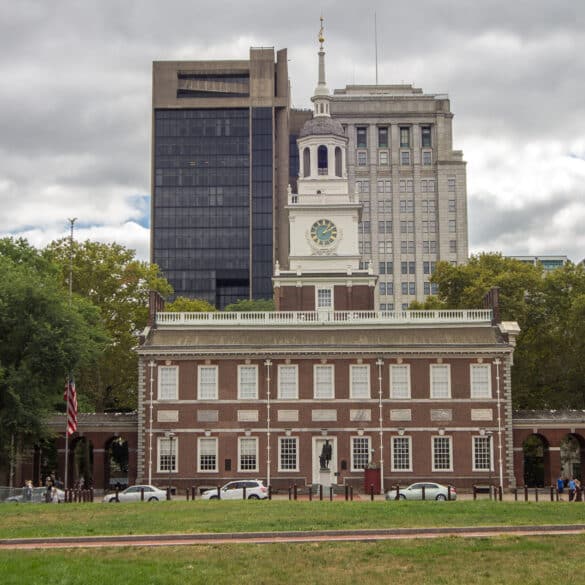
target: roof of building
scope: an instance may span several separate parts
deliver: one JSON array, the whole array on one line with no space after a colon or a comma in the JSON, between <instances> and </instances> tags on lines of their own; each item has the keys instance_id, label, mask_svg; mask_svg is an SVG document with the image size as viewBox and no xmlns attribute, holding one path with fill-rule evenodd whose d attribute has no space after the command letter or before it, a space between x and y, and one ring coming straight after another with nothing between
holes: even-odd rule
<instances>
[{"instance_id":1,"label":"roof of building","mask_svg":"<svg viewBox=\"0 0 585 585\"><path fill-rule=\"evenodd\" d=\"M311 136L331 135L345 137L345 132L342 125L339 121L328 116L318 116L306 121L299 134L300 138Z\"/></svg>"}]
</instances>

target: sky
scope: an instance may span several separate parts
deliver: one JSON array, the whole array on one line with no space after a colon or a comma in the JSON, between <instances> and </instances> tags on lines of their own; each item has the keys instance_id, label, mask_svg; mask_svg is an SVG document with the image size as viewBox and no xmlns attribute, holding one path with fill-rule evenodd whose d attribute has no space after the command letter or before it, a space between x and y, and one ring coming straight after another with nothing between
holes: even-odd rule
<instances>
[{"instance_id":1,"label":"sky","mask_svg":"<svg viewBox=\"0 0 585 585\"><path fill-rule=\"evenodd\" d=\"M350 84L375 83L374 13L377 26L379 83L411 83L429 93L449 93L454 120L454 149L462 149L467 166L470 253L497 251L507 255L562 254L577 263L585 257L585 3L578 0L414 0L404 3L375 0L350 1L214 0L21 0L0 3L0 235L21 236L40 247L69 233L69 218L77 217L75 238L119 243L136 250L139 258L148 260L149 236L151 83L153 60L247 59L251 45L287 48L293 107L308 107L316 83L319 17L325 17L327 81L331 90Z\"/></svg>"}]
</instances>

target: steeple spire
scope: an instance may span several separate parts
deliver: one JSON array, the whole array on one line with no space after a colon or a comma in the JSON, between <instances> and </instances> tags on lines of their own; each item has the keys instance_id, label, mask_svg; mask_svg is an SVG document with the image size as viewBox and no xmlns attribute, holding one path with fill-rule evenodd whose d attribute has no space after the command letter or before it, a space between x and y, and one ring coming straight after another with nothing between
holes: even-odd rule
<instances>
[{"instance_id":1,"label":"steeple spire","mask_svg":"<svg viewBox=\"0 0 585 585\"><path fill-rule=\"evenodd\" d=\"M325 53L323 44L325 40L324 35L324 19L322 15L320 18L320 27L318 39L320 44L318 55L319 57L318 80L318 84L314 92L312 99L315 105L314 116L329 116L329 90L326 84L325 67Z\"/></svg>"}]
</instances>

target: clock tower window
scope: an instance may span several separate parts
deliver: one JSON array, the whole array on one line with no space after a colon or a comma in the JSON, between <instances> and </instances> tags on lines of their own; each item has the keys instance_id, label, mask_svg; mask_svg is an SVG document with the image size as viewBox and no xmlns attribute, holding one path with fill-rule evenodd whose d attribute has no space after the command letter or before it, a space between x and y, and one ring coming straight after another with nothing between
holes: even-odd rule
<instances>
[{"instance_id":1,"label":"clock tower window","mask_svg":"<svg viewBox=\"0 0 585 585\"><path fill-rule=\"evenodd\" d=\"M311 150L307 147L303 149L303 176L305 177L309 177L311 173L310 151Z\"/></svg>"},{"instance_id":2,"label":"clock tower window","mask_svg":"<svg viewBox=\"0 0 585 585\"><path fill-rule=\"evenodd\" d=\"M320 145L318 148L318 175L328 175L328 150L326 146Z\"/></svg>"},{"instance_id":3,"label":"clock tower window","mask_svg":"<svg viewBox=\"0 0 585 585\"><path fill-rule=\"evenodd\" d=\"M342 152L340 147L336 147L335 150L335 175L338 177L342 177Z\"/></svg>"}]
</instances>

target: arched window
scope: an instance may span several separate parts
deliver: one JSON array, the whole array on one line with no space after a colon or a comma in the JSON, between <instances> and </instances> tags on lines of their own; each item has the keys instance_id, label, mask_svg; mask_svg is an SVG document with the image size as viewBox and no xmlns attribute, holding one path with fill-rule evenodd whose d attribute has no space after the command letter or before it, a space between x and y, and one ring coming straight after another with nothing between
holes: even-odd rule
<instances>
[{"instance_id":1,"label":"arched window","mask_svg":"<svg viewBox=\"0 0 585 585\"><path fill-rule=\"evenodd\" d=\"M338 177L342 177L342 152L340 147L336 147L335 150L335 175Z\"/></svg>"},{"instance_id":2,"label":"arched window","mask_svg":"<svg viewBox=\"0 0 585 585\"><path fill-rule=\"evenodd\" d=\"M310 150L307 146L303 151L303 176L305 177L309 177L311 173L310 154Z\"/></svg>"},{"instance_id":3,"label":"arched window","mask_svg":"<svg viewBox=\"0 0 585 585\"><path fill-rule=\"evenodd\" d=\"M320 145L318 148L318 175L328 175L328 150L326 146Z\"/></svg>"}]
</instances>

